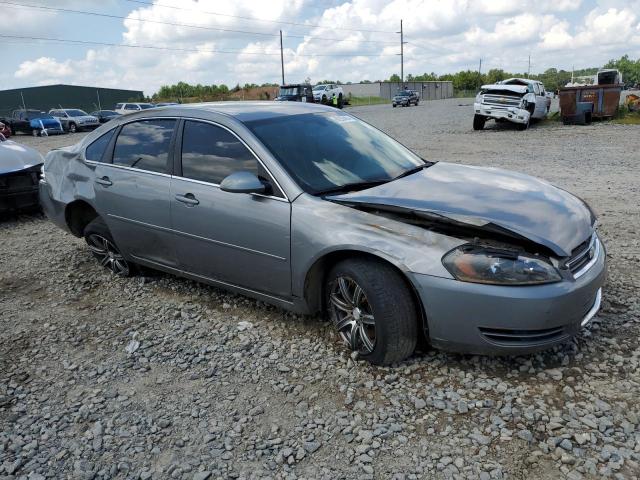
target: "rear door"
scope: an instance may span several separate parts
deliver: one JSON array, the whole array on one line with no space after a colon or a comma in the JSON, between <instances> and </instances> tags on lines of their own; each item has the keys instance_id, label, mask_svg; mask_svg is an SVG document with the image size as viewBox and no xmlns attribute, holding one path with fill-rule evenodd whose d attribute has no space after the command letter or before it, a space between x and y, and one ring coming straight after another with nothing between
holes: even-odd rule
<instances>
[{"instance_id":1,"label":"rear door","mask_svg":"<svg viewBox=\"0 0 640 480\"><path fill-rule=\"evenodd\" d=\"M178 256L183 269L197 275L264 293L288 297L291 292L290 269L290 203L257 157L236 134L227 128L213 123L186 119L178 135L180 158L172 182L171 212ZM259 176L273 187L273 191L266 195L223 192L218 185L228 175L238 171L249 171Z\"/></svg>"},{"instance_id":2,"label":"rear door","mask_svg":"<svg viewBox=\"0 0 640 480\"><path fill-rule=\"evenodd\" d=\"M105 157L106 161L96 162L95 175L95 189L97 210L106 222L118 246L131 257L166 266L175 267L177 262L171 231L170 198L171 170L173 145L177 120L173 118L155 118L135 121L125 124L115 132L109 148L113 154Z\"/></svg>"}]
</instances>

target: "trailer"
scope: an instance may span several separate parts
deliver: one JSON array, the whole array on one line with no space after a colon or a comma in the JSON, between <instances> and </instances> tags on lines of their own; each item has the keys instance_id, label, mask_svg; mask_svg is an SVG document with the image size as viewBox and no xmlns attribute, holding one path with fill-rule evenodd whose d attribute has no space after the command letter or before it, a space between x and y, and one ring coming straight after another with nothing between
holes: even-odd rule
<instances>
[{"instance_id":1,"label":"trailer","mask_svg":"<svg viewBox=\"0 0 640 480\"><path fill-rule=\"evenodd\" d=\"M563 124L589 124L593 118L599 119L612 118L618 110L623 85L620 73L616 70L601 70L595 77L595 83L587 85L577 85L573 84L559 89L560 113Z\"/></svg>"}]
</instances>

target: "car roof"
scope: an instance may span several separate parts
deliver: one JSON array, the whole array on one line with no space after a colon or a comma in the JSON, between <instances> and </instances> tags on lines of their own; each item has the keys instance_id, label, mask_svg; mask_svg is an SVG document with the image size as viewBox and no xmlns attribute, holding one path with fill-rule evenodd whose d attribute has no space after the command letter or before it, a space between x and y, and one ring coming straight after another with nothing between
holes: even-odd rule
<instances>
[{"instance_id":1,"label":"car roof","mask_svg":"<svg viewBox=\"0 0 640 480\"><path fill-rule=\"evenodd\" d=\"M329 112L336 112L335 108L306 102L286 102L264 101L228 101L226 102L220 102L185 104L161 107L145 110L146 114L136 117L140 118L157 115L158 110L171 115L186 116L191 116L198 112L208 112L220 114L235 118L241 122L245 122L270 118L312 113Z\"/></svg>"}]
</instances>

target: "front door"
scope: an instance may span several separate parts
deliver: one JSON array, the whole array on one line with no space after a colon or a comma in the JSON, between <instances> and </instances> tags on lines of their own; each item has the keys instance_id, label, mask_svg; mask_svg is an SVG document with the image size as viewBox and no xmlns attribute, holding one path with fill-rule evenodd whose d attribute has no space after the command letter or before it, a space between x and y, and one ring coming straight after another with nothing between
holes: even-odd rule
<instances>
[{"instance_id":1,"label":"front door","mask_svg":"<svg viewBox=\"0 0 640 480\"><path fill-rule=\"evenodd\" d=\"M282 297L290 296L291 291L290 268L290 204L259 160L236 135L224 127L201 121L185 120L181 140L181 159L171 185L171 213L178 257L183 269L200 276L261 292ZM269 182L274 190L267 195L231 193L220 190L219 185L226 176L237 171L249 171Z\"/></svg>"},{"instance_id":2,"label":"front door","mask_svg":"<svg viewBox=\"0 0 640 480\"><path fill-rule=\"evenodd\" d=\"M98 162L95 171L95 182L96 202L99 212L107 224L117 244L124 253L136 258L171 267L177 267L177 256L174 249L171 231L170 198L171 178L170 173L172 141L176 119L162 119L142 120L125 124L120 131L115 141L112 162Z\"/></svg>"}]
</instances>

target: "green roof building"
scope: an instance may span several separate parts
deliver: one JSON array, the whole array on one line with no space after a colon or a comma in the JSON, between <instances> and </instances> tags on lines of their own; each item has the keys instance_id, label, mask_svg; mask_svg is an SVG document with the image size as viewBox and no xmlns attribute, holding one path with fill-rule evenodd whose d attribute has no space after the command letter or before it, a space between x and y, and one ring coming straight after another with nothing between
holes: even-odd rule
<instances>
[{"instance_id":1,"label":"green roof building","mask_svg":"<svg viewBox=\"0 0 640 480\"><path fill-rule=\"evenodd\" d=\"M137 102L143 101L144 96L142 91L70 85L58 84L56 85L30 87L7 90L0 90L0 116L9 116L13 110L25 107L29 109L36 109L47 111L53 108L78 108L90 112L101 109L113 109L116 103L131 101Z\"/></svg>"}]
</instances>

